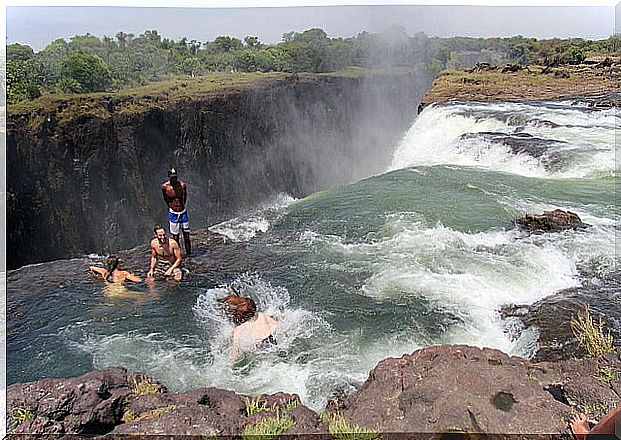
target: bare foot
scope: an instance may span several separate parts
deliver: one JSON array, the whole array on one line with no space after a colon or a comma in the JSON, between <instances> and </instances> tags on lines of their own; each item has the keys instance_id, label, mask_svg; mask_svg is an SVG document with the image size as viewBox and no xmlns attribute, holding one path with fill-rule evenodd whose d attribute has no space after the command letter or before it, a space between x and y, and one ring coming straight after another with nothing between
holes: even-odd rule
<instances>
[{"instance_id":1,"label":"bare foot","mask_svg":"<svg viewBox=\"0 0 621 440\"><path fill-rule=\"evenodd\" d=\"M579 440L585 439L590 429L588 419L586 415L581 413L573 417L571 425L572 432L574 433Z\"/></svg>"}]
</instances>

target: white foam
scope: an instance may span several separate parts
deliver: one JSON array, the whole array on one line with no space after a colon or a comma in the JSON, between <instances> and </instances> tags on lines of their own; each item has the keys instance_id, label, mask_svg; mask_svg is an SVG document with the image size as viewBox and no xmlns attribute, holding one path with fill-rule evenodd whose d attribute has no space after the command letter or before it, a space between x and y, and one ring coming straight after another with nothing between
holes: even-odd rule
<instances>
[{"instance_id":1,"label":"white foam","mask_svg":"<svg viewBox=\"0 0 621 440\"><path fill-rule=\"evenodd\" d=\"M279 218L284 209L296 201L296 199L286 194L281 193L271 200L263 204L257 208L251 213L240 217L236 217L227 221L220 223L209 228L211 231L225 236L231 240L237 242L247 241L253 238L258 234L267 232L271 224L270 219Z\"/></svg>"},{"instance_id":2,"label":"white foam","mask_svg":"<svg viewBox=\"0 0 621 440\"><path fill-rule=\"evenodd\" d=\"M425 107L396 149L390 170L420 165L426 166L444 164L471 166L533 177L568 178L598 177L615 174L615 128L619 122L613 111L608 110L593 112L587 112L565 107L544 106L519 103L490 103L484 104L468 103ZM547 146L547 150L539 159L524 153L512 154L509 148L501 143L491 142L479 137L460 138L467 133L495 132L509 134L516 134L518 127L520 133L529 134L535 137L559 142ZM562 126L552 128L536 120L546 120ZM546 166L547 161L556 159L556 165L552 168Z\"/></svg>"}]
</instances>

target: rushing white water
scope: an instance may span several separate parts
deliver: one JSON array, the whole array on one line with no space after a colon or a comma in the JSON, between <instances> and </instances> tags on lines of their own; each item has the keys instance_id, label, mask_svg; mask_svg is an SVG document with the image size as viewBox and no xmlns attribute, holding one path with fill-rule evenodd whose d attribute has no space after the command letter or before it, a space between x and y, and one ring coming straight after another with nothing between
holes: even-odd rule
<instances>
[{"instance_id":1,"label":"rushing white water","mask_svg":"<svg viewBox=\"0 0 621 440\"><path fill-rule=\"evenodd\" d=\"M426 107L395 150L391 170L418 165L452 164L470 166L534 177L571 178L580 178L592 176L611 175L615 172L615 129L620 122L615 109L594 112L565 104L530 105L523 103L469 103ZM489 132L508 134L528 134L538 138L555 141L541 158L536 158L526 154L512 154L507 146L499 142L492 143L485 139L474 137L463 139L462 135ZM546 169L544 160L553 157L564 159L559 169Z\"/></svg>"},{"instance_id":2,"label":"rushing white water","mask_svg":"<svg viewBox=\"0 0 621 440\"><path fill-rule=\"evenodd\" d=\"M280 193L274 199L262 204L250 215L237 217L210 227L211 231L222 235L236 242L247 241L253 238L260 233L265 233L269 229L270 223L278 218L283 209L297 200L287 194Z\"/></svg>"}]
</instances>

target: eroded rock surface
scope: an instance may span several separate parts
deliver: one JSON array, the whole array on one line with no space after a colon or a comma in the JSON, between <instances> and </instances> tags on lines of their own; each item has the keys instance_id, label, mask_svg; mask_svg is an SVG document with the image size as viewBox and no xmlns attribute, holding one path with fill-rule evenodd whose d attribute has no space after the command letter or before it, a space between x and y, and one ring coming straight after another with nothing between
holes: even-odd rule
<instances>
[{"instance_id":1,"label":"eroded rock surface","mask_svg":"<svg viewBox=\"0 0 621 440\"><path fill-rule=\"evenodd\" d=\"M306 434L327 434L327 428L315 411L302 405L298 396L281 392L270 395L261 395L256 398L240 395L230 391L211 387L198 389L183 393L171 393L155 379L142 375L133 374L122 368L116 367L90 373L77 377L65 379L45 379L24 384L15 384L8 387L7 392L8 424L9 432L23 438L28 435L52 434L70 436L119 435L237 436L241 435L246 427L258 423L261 419L288 416L293 420L293 425L283 435ZM250 415L246 408L250 399L254 399L265 409Z\"/></svg>"},{"instance_id":2,"label":"eroded rock surface","mask_svg":"<svg viewBox=\"0 0 621 440\"><path fill-rule=\"evenodd\" d=\"M391 358L381 361L371 372L368 379L361 389L344 400L342 410L345 417L352 422L383 432L451 432L525 434L554 434L569 433L568 421L577 410L590 412L592 417L599 417L609 409L621 404L620 389L621 363L617 354L601 360L587 359L548 363L533 364L521 358L509 356L496 349L482 349L461 345L428 347L397 359ZM596 380L602 371L612 371L616 374L610 382Z\"/></svg>"}]
</instances>

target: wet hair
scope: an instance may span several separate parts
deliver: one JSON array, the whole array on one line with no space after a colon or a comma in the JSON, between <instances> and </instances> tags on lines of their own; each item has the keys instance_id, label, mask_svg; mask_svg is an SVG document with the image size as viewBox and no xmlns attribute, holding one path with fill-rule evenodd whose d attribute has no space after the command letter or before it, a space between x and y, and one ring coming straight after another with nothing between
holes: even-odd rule
<instances>
[{"instance_id":1,"label":"wet hair","mask_svg":"<svg viewBox=\"0 0 621 440\"><path fill-rule=\"evenodd\" d=\"M226 313L229 318L234 324L239 325L250 320L257 314L256 302L250 298L241 296L232 288L232 293L223 298L219 298L218 301L224 304Z\"/></svg>"},{"instance_id":2,"label":"wet hair","mask_svg":"<svg viewBox=\"0 0 621 440\"><path fill-rule=\"evenodd\" d=\"M164 229L165 231L164 227L158 224L159 225L155 225L153 229L153 232L156 233L156 231L160 229Z\"/></svg>"},{"instance_id":3,"label":"wet hair","mask_svg":"<svg viewBox=\"0 0 621 440\"><path fill-rule=\"evenodd\" d=\"M121 259L114 255L112 255L106 258L106 268L107 272L106 281L112 282L112 275L114 271L114 270L118 268L121 261Z\"/></svg>"}]
</instances>

